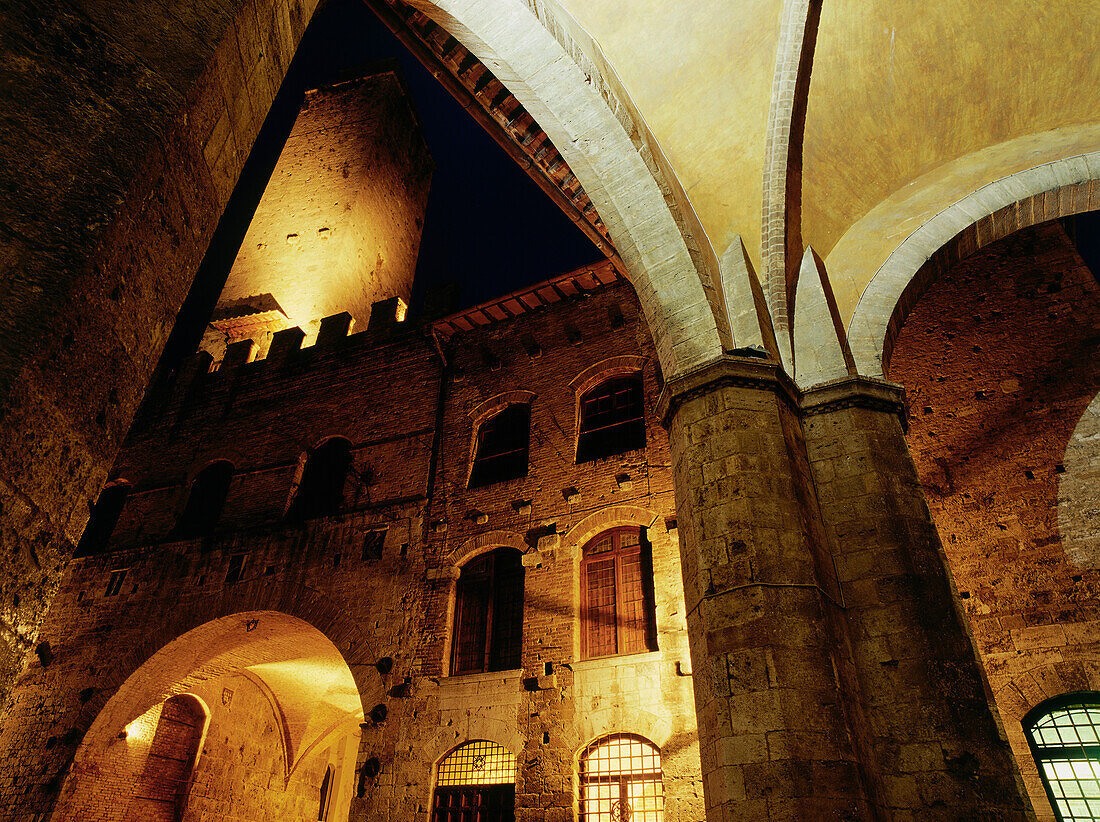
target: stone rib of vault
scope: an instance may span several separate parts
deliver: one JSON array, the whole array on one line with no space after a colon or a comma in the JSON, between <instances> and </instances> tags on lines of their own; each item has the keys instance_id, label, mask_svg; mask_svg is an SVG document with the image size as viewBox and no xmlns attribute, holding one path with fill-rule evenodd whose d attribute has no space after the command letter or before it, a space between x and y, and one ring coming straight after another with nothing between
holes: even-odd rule
<instances>
[{"instance_id":1,"label":"stone rib of vault","mask_svg":"<svg viewBox=\"0 0 1100 822\"><path fill-rule=\"evenodd\" d=\"M734 236L719 260L722 298L734 345L739 348L757 347L765 349L770 357L780 362L789 361L789 357L782 357L763 290L748 257L742 238L739 234Z\"/></svg>"},{"instance_id":2,"label":"stone rib of vault","mask_svg":"<svg viewBox=\"0 0 1100 822\"><path fill-rule=\"evenodd\" d=\"M794 376L799 387L804 389L817 384L856 375L857 371L837 304L823 262L811 247L807 247L802 259L795 295L792 336Z\"/></svg>"}]
</instances>

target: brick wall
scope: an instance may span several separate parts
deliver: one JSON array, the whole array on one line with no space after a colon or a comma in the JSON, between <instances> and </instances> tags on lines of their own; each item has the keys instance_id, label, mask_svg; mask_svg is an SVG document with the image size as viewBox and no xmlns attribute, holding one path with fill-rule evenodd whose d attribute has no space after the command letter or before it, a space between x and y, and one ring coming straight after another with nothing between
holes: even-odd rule
<instances>
[{"instance_id":1,"label":"brick wall","mask_svg":"<svg viewBox=\"0 0 1100 822\"><path fill-rule=\"evenodd\" d=\"M906 385L911 413L908 441L1009 738L1041 818L1052 819L1019 723L1025 712L1048 697L1068 691L1100 688L1098 605L1100 578L1094 562L1067 555L1059 525L1059 483L1071 455L1066 452L1075 428L1100 388L1097 348L1100 323L1100 288L1057 223L1024 230L991 246L950 269L921 299L899 335L890 366L891 378ZM1080 521L1089 509L1088 498L1064 501L1061 516Z\"/></svg>"},{"instance_id":2,"label":"brick wall","mask_svg":"<svg viewBox=\"0 0 1100 822\"><path fill-rule=\"evenodd\" d=\"M301 656L314 660L314 628L334 643L355 685L343 713L361 735L345 785L352 819L426 820L436 762L460 743L486 737L518 755L517 816L530 822L569 820L576 815L577 755L599 735L616 732L640 733L665 749L666 820L688 822L702 818L701 786L667 438L653 411L659 380L650 340L630 287L621 283L560 305L458 335L444 345L445 367L425 327L366 333L228 370L187 376L147 404L113 473L135 486L108 552L72 562L45 630L55 656L47 666L32 658L0 729L0 820L31 810L48 814L59 789L65 802L81 780L97 793L106 748L125 722L175 692L205 688L214 715L195 785L222 802L227 771L217 761L252 762L258 775L269 774L270 719L258 701L238 718L238 696L267 681L290 726L309 713L308 704L283 692L264 666ZM652 546L659 650L653 654L579 662L579 550L593 535L618 524L645 527ZM450 678L447 669L456 569L475 555L503 544L524 552L526 605L520 670ZM569 382L606 358L640 364L646 391L647 447L582 465L574 465L576 394ZM476 489L466 488L475 430L470 411L498 394L518 389L533 394L529 473L525 477ZM280 521L303 451L336 434L352 442L354 475L346 482L342 514L291 526ZM179 540L171 534L193 476L214 459L231 459L236 470L219 526L208 539ZM302 793L268 801L262 813L296 819L324 772L324 736L301 766ZM225 584L231 556L246 554L241 582ZM220 687L229 677L236 682L230 713L221 708ZM112 570L128 573L118 595L105 594ZM537 338L542 355L530 357L520 338L527 333ZM387 529L380 551L374 550L370 534ZM124 804L128 794L120 788L111 801ZM266 819L257 808L239 814ZM248 634L247 616L261 626Z\"/></svg>"}]
</instances>

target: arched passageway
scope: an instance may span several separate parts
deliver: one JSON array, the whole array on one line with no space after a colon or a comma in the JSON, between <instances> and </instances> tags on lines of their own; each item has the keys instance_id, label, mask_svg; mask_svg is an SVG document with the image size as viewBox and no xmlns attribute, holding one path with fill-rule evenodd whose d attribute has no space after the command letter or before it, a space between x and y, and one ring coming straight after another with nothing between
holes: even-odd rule
<instances>
[{"instance_id":1,"label":"arched passageway","mask_svg":"<svg viewBox=\"0 0 1100 822\"><path fill-rule=\"evenodd\" d=\"M144 820L225 820L242 818L292 820L346 820L351 800L354 767L363 712L359 692L345 659L320 630L297 618L273 610L238 613L205 623L164 646L130 675L97 716L77 752L51 819Z\"/></svg>"},{"instance_id":2,"label":"arched passageway","mask_svg":"<svg viewBox=\"0 0 1100 822\"><path fill-rule=\"evenodd\" d=\"M1081 526L1070 534L1086 533L1091 507L1084 484L1066 483L1074 455L1066 452L1100 387L1097 346L1100 341L1100 286L1060 223L1051 222L1018 231L949 267L929 285L899 332L888 367L891 378L905 385L911 409L908 442L989 682L1020 769L1041 819L1054 819L1021 723L1026 713L1047 698L1100 686L1100 632L1096 628L1100 565L1088 551L1068 545L1066 523Z\"/></svg>"}]
</instances>

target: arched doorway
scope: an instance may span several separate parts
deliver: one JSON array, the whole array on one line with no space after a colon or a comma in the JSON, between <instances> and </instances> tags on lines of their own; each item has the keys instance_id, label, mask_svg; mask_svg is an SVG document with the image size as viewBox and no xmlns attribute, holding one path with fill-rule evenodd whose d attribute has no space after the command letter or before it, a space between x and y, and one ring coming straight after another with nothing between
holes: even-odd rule
<instances>
[{"instance_id":1,"label":"arched doorway","mask_svg":"<svg viewBox=\"0 0 1100 822\"><path fill-rule=\"evenodd\" d=\"M358 690L344 657L322 632L302 620L272 610L236 614L208 622L171 641L131 674L100 712L78 750L51 819L94 818L100 820L174 820L236 818L273 818L313 822L322 810L331 822L347 819L351 799L354 767L363 712Z\"/></svg>"}]
</instances>

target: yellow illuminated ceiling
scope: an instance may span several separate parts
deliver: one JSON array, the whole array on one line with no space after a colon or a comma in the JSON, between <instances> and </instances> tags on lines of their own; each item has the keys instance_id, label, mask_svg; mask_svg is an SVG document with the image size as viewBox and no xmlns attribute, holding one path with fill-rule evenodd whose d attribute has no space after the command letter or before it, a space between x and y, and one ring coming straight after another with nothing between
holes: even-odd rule
<instances>
[{"instance_id":1,"label":"yellow illuminated ceiling","mask_svg":"<svg viewBox=\"0 0 1100 822\"><path fill-rule=\"evenodd\" d=\"M826 258L854 226L886 202L905 199L918 184L940 186L920 196L932 213L987 182L1070 151L1096 151L1100 146L1093 124L1100 122L1100 55L1095 6L1062 0L977 4L963 0L856 0L822 4L806 110L801 219L802 239ZM751 0L734 4L713 0L684 5L646 0L629 4L629 13L615 0L557 0L600 46L679 178L718 253L727 237L741 233L754 264L760 264L762 178L782 4L776 0ZM862 289L882 260L883 244L849 239L831 273L848 317ZM891 229L873 222L863 224L877 232Z\"/></svg>"}]
</instances>

